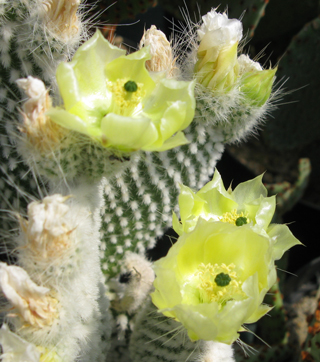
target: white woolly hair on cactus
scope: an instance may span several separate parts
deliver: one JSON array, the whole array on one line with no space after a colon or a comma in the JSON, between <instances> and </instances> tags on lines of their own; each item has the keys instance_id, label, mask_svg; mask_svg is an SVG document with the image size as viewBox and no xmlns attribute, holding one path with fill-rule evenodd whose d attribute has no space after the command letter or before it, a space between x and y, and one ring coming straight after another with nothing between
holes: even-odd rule
<instances>
[{"instance_id":1,"label":"white woolly hair on cactus","mask_svg":"<svg viewBox=\"0 0 320 362\"><path fill-rule=\"evenodd\" d=\"M201 351L195 362L235 362L232 345L229 345L222 343L211 341L202 341L201 344Z\"/></svg>"},{"instance_id":2,"label":"white woolly hair on cactus","mask_svg":"<svg viewBox=\"0 0 320 362\"><path fill-rule=\"evenodd\" d=\"M110 293L115 292L110 298L112 308L119 312L126 312L130 315L137 311L140 306L144 303L152 287L152 284L154 280L154 272L152 268L152 263L143 256L136 253L127 252L121 265L121 271L119 277L111 279L109 283ZM120 321L120 328L123 324Z\"/></svg>"}]
</instances>

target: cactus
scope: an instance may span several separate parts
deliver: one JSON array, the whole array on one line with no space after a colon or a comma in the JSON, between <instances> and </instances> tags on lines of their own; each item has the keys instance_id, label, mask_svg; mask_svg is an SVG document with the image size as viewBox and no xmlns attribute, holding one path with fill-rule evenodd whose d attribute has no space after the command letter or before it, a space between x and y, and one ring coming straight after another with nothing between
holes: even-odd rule
<instances>
[{"instance_id":1,"label":"cactus","mask_svg":"<svg viewBox=\"0 0 320 362\"><path fill-rule=\"evenodd\" d=\"M3 226L6 243L5 248L16 258L14 265L0 263L0 285L6 301L3 326L0 332L3 360L27 361L103 361L113 357L120 344L115 338L123 338L122 349L129 349L131 359L174 361L188 359L234 362L232 344L238 337L244 323L254 323L270 309L261 302L276 279L275 263L289 247L299 243L284 225L270 224L274 207L274 196L268 199L260 177L237 188L233 192L225 190L215 166L227 143L242 141L259 126L278 95L273 86L277 68L263 69L260 64L241 52L242 26L240 21L211 10L197 25L190 21L173 46L161 32L152 28L144 33L138 51L128 55L105 40L98 31L80 46L88 38L84 10L79 1L18 0L0 4L2 46L1 51L1 123L2 171L7 183L3 185L3 208L6 219L10 207L19 222L10 221ZM220 207L212 220L204 211L195 229L184 232L170 254L193 237L214 249L219 243L206 243L206 238L224 238L232 246L221 252L221 260L199 266L194 275L202 294L190 319L185 318L189 303L170 306L170 293L161 297L162 289L177 271L155 266L146 259L146 252L172 223L185 222L185 210L177 205L182 184L193 189L202 189L195 197L195 205L212 185ZM205 328L197 324L198 312L205 304L216 312L200 312ZM248 21L256 25L266 4L260 0L258 14ZM236 248L235 239L245 246L239 252L227 251ZM152 295L154 305L147 301L154 285L156 289ZM123 353L116 357L117 362L129 357ZM214 172L214 180L205 185ZM221 247L210 256L219 255ZM151 337L150 346L143 342ZM198 205L211 204L211 199ZM213 291L207 286L216 283ZM182 333L172 335L172 329ZM257 262L252 266L252 255ZM236 315L229 312L233 307Z\"/></svg>"}]
</instances>

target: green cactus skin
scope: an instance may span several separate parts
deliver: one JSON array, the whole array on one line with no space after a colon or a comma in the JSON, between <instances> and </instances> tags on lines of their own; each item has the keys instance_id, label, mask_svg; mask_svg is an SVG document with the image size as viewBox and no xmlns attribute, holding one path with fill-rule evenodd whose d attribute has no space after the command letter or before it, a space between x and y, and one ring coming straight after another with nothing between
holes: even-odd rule
<instances>
[{"instance_id":1,"label":"green cactus skin","mask_svg":"<svg viewBox=\"0 0 320 362\"><path fill-rule=\"evenodd\" d=\"M254 44L262 42L267 43L271 41L272 51L278 49L278 45L283 47L285 43L289 44L293 35L290 34L295 34L307 23L314 19L319 12L319 4L317 0L307 0L303 2L287 0L280 1L270 0L266 9L266 12L255 32L253 42ZM278 55L283 55L283 48Z\"/></svg>"},{"instance_id":2,"label":"green cactus skin","mask_svg":"<svg viewBox=\"0 0 320 362\"><path fill-rule=\"evenodd\" d=\"M146 249L151 248L155 245L156 238L162 235L165 228L171 226L172 210L177 211L177 199L180 192L179 183L186 184L195 189L202 187L213 173L216 162L220 158L224 148L223 143L224 139L220 132L213 127L207 127L194 121L185 133L191 143L169 151L158 153L147 153L139 159L132 162L127 170L106 181L105 192L105 206L103 211L102 232L102 243L101 248L104 253L102 260L102 268L107 277L112 277L120 272L119 265L126 251L137 252L144 255Z\"/></svg>"}]
</instances>

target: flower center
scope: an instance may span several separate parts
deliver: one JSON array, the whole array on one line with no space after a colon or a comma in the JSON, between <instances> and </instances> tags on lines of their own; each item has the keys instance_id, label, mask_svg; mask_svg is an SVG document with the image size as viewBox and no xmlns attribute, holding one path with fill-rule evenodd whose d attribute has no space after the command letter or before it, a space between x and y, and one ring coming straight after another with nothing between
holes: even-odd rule
<instances>
[{"instance_id":1,"label":"flower center","mask_svg":"<svg viewBox=\"0 0 320 362\"><path fill-rule=\"evenodd\" d=\"M133 116L141 110L141 101L145 95L145 91L142 90L142 84L131 80L123 79L119 79L114 82L108 82L108 88L112 93L113 95L111 112L119 115L126 116Z\"/></svg>"},{"instance_id":2,"label":"flower center","mask_svg":"<svg viewBox=\"0 0 320 362\"><path fill-rule=\"evenodd\" d=\"M219 302L219 310L225 305L227 301L236 299L237 300L241 300L246 296L242 289L242 281L239 280L233 263L227 266L224 262L220 265L216 264L212 265L211 263L205 265L202 262L198 267L194 276L198 279L197 289L199 290L199 299L200 303Z\"/></svg>"},{"instance_id":3,"label":"flower center","mask_svg":"<svg viewBox=\"0 0 320 362\"><path fill-rule=\"evenodd\" d=\"M234 211L224 213L219 219L220 221L229 223L237 226L241 226L246 224L250 222L250 221L246 214L243 213L245 212L237 213L237 210L232 210Z\"/></svg>"}]
</instances>

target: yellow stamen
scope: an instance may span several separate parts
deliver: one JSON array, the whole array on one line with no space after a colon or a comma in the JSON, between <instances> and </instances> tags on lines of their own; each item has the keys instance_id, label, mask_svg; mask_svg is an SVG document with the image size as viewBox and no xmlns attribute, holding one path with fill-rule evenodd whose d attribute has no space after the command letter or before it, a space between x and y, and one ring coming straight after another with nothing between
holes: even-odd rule
<instances>
[{"instance_id":1,"label":"yellow stamen","mask_svg":"<svg viewBox=\"0 0 320 362\"><path fill-rule=\"evenodd\" d=\"M229 223L234 225L238 225L236 223L237 219L241 218L245 218L246 219L246 223L249 223L250 221L248 217L248 215L243 212L239 213L234 209L233 211L224 213L219 219L220 221Z\"/></svg>"}]
</instances>

